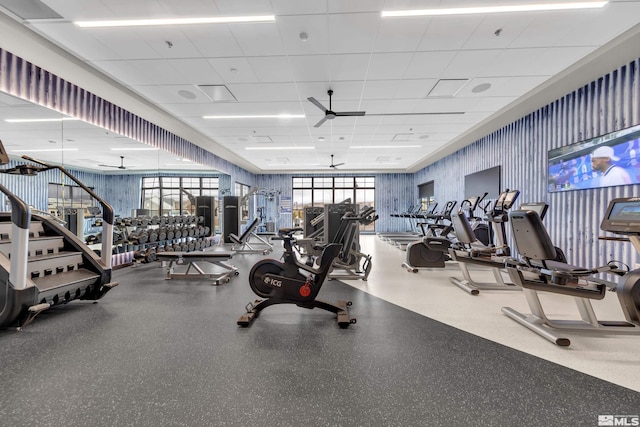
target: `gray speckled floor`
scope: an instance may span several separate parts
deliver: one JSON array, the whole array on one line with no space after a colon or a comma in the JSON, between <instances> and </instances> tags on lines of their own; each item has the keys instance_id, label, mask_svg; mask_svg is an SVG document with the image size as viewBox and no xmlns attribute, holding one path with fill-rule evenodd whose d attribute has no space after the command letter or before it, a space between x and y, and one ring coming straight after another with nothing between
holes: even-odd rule
<instances>
[{"instance_id":1,"label":"gray speckled floor","mask_svg":"<svg viewBox=\"0 0 640 427\"><path fill-rule=\"evenodd\" d=\"M242 274L227 284L215 287L208 281L164 281L164 271L155 264L115 271L114 276L121 284L97 304L78 301L43 314L24 331L0 331L0 426L250 426L466 426L596 426L599 414L639 414L640 394L436 322L339 282L327 282L320 293L324 300L346 299L353 301L352 311L359 323L341 331L331 313L288 306L268 307L249 329L238 328L235 323L247 303L255 298L247 283L248 269L259 255L237 255L232 260Z\"/></svg>"}]
</instances>

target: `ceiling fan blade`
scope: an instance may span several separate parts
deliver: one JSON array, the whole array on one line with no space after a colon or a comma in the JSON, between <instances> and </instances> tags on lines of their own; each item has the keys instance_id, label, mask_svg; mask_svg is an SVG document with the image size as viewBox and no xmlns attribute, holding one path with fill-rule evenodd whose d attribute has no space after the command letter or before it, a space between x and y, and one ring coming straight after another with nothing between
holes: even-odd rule
<instances>
[{"instance_id":1,"label":"ceiling fan blade","mask_svg":"<svg viewBox=\"0 0 640 427\"><path fill-rule=\"evenodd\" d=\"M101 167L120 168L120 166L114 165L99 164L98 166Z\"/></svg>"},{"instance_id":2,"label":"ceiling fan blade","mask_svg":"<svg viewBox=\"0 0 640 427\"><path fill-rule=\"evenodd\" d=\"M414 115L459 115L466 114L463 112L416 112L418 113L413 112L411 113L371 113L367 115L370 116L396 116L407 115L405 116Z\"/></svg>"},{"instance_id":3,"label":"ceiling fan blade","mask_svg":"<svg viewBox=\"0 0 640 427\"><path fill-rule=\"evenodd\" d=\"M324 117L315 125L313 126L316 127L320 127L327 119L326 115L325 117Z\"/></svg>"},{"instance_id":4,"label":"ceiling fan blade","mask_svg":"<svg viewBox=\"0 0 640 427\"><path fill-rule=\"evenodd\" d=\"M338 116L365 116L365 111L353 111L349 112L336 112L335 115Z\"/></svg>"},{"instance_id":5,"label":"ceiling fan blade","mask_svg":"<svg viewBox=\"0 0 640 427\"><path fill-rule=\"evenodd\" d=\"M344 165L346 163L336 163L338 164L334 164L333 167L336 167Z\"/></svg>"},{"instance_id":6,"label":"ceiling fan blade","mask_svg":"<svg viewBox=\"0 0 640 427\"><path fill-rule=\"evenodd\" d=\"M324 112L328 111L321 103L314 98L313 97L309 97L308 100Z\"/></svg>"}]
</instances>

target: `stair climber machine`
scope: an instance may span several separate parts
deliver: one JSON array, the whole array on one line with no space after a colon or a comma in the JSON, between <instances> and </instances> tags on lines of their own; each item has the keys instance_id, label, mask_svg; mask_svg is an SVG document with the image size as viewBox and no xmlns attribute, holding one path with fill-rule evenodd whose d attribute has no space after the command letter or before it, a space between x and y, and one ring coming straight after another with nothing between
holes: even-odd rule
<instances>
[{"instance_id":1,"label":"stair climber machine","mask_svg":"<svg viewBox=\"0 0 640 427\"><path fill-rule=\"evenodd\" d=\"M278 232L279 236L271 240L283 240L284 250L282 262L272 259L266 259L259 261L252 267L249 277L249 284L254 293L263 299L247 304L246 311L237 322L238 326L247 327L258 316L262 310L272 305L281 304L294 304L300 307L309 309L318 308L335 313L340 328L347 328L351 324L356 323L356 319L349 316L348 307L352 305L350 301L339 301L335 304L322 301L316 299L334 260L341 250L341 245L332 243L325 246L317 267L310 266L298 260L293 248L294 238L293 234L302 230L302 228L281 228Z\"/></svg>"},{"instance_id":2,"label":"stair climber machine","mask_svg":"<svg viewBox=\"0 0 640 427\"><path fill-rule=\"evenodd\" d=\"M0 190L11 204L11 212L0 213L0 327L15 326L19 329L25 327L41 312L53 306L64 304L76 299L85 300L98 300L119 283L111 281L111 267L112 239L103 239L101 257L88 248L86 244L47 213L32 211L26 203L1 183ZM8 169L0 169L4 173L28 176L54 169L59 170L98 201L102 209L104 233L108 235L112 233L114 216L112 207L86 186L60 166L53 166L23 155L25 160L35 164L27 164ZM10 161L5 155L0 164L6 164Z\"/></svg>"}]
</instances>

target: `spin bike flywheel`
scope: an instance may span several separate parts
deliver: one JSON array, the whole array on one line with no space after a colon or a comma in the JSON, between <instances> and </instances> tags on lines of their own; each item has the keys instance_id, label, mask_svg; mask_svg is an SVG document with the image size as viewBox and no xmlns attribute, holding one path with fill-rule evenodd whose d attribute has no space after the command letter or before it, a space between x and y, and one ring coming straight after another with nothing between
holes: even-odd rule
<instances>
[{"instance_id":1,"label":"spin bike flywheel","mask_svg":"<svg viewBox=\"0 0 640 427\"><path fill-rule=\"evenodd\" d=\"M262 260L255 264L251 269L249 279L250 286L254 293L263 298L269 298L272 294L274 288L265 284L262 277L266 274L282 275L283 269L271 260Z\"/></svg>"}]
</instances>

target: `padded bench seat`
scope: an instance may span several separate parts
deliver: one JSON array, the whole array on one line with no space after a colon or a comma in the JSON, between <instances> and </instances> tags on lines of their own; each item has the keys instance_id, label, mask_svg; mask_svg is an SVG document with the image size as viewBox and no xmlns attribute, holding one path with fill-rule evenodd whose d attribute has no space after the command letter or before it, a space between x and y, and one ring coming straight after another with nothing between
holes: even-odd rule
<instances>
[{"instance_id":1,"label":"padded bench seat","mask_svg":"<svg viewBox=\"0 0 640 427\"><path fill-rule=\"evenodd\" d=\"M216 285L228 282L232 276L239 275L238 270L235 266L225 263L232 258L232 253L228 252L158 252L155 257L163 263L168 260L166 281L176 278L191 279L213 278ZM197 264L200 262L206 262L218 267L223 271L216 272L206 272ZM182 272L174 272L174 265L186 265L187 265L186 271ZM190 273L192 269L196 271Z\"/></svg>"}]
</instances>

